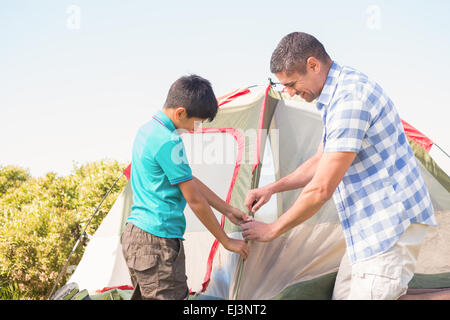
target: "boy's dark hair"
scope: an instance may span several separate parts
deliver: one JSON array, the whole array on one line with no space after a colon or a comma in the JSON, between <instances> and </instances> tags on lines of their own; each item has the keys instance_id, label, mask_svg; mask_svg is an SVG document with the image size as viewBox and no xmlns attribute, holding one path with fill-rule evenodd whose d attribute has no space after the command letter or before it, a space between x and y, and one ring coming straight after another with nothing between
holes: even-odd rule
<instances>
[{"instance_id":1,"label":"boy's dark hair","mask_svg":"<svg viewBox=\"0 0 450 320\"><path fill-rule=\"evenodd\" d=\"M211 122L215 117L218 110L218 103L210 83L209 81L195 74L194 75L184 76L176 80L170 87L164 107L167 108L174 108L182 106L186 109L187 115L189 118L196 117L203 119L209 119Z\"/></svg>"},{"instance_id":2,"label":"boy's dark hair","mask_svg":"<svg viewBox=\"0 0 450 320\"><path fill-rule=\"evenodd\" d=\"M303 75L306 71L306 62L308 58L312 56L321 61L325 62L330 59L323 45L313 36L309 34L301 32L292 32L281 39L281 40L274 51L271 58L270 67L272 73L285 72L289 74L296 71Z\"/></svg>"}]
</instances>

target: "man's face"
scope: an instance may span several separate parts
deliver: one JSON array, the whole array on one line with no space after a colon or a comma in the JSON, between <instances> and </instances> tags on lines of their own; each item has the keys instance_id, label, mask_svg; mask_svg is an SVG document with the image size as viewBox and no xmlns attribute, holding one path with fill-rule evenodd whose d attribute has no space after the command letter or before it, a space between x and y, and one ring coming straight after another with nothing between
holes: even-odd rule
<instances>
[{"instance_id":1,"label":"man's face","mask_svg":"<svg viewBox=\"0 0 450 320\"><path fill-rule=\"evenodd\" d=\"M298 95L308 102L311 102L319 96L323 87L324 83L324 79L320 72L320 63L316 60L314 60L314 63L307 63L306 72L302 74L296 71L288 74L284 71L275 74L279 80L281 84L285 86L285 89L291 97L295 95Z\"/></svg>"}]
</instances>

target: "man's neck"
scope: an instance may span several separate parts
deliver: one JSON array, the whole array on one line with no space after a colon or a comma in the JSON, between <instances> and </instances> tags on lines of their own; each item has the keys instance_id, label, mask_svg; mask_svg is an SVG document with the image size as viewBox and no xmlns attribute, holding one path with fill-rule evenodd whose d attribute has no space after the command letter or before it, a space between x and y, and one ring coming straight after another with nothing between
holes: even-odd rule
<instances>
[{"instance_id":1,"label":"man's neck","mask_svg":"<svg viewBox=\"0 0 450 320\"><path fill-rule=\"evenodd\" d=\"M321 93L325 84L327 78L330 70L333 64L333 60L329 59L324 66L324 67L321 71L321 75L323 82L322 80L322 85L320 89L319 95L319 97Z\"/></svg>"}]
</instances>

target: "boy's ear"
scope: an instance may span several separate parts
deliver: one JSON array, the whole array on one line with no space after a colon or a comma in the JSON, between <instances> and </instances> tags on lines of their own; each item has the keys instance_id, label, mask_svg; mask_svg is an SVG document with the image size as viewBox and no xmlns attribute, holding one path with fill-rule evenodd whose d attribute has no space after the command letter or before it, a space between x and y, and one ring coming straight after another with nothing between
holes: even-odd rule
<instances>
[{"instance_id":1,"label":"boy's ear","mask_svg":"<svg viewBox=\"0 0 450 320\"><path fill-rule=\"evenodd\" d=\"M176 107L174 114L175 114L175 119L178 120L183 119L188 116L187 115L186 109L182 106L178 106L180 107Z\"/></svg>"}]
</instances>

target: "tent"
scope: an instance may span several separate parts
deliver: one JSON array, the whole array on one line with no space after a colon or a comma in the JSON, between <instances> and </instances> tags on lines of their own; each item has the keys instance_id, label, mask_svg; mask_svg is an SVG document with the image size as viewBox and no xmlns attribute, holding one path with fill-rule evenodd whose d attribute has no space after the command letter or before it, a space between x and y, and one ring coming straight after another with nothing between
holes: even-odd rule
<instances>
[{"instance_id":1,"label":"tent","mask_svg":"<svg viewBox=\"0 0 450 320\"><path fill-rule=\"evenodd\" d=\"M219 111L215 119L194 132L185 132L182 136L193 173L230 204L245 211L244 200L248 190L271 182L291 172L314 153L318 146L323 129L320 115L314 105L276 90L274 84L262 87L241 88L218 99ZM250 254L245 263L237 254L226 251L198 220L187 205L185 212L187 225L185 236L186 269L189 288L195 299L330 299L339 265L345 250L344 237L334 203L330 199L315 216L269 243L250 242ZM420 252L416 273L410 284L410 288L441 288L450 287L450 178L442 168L446 165L441 161L440 165L431 156L432 152L437 155L443 151L435 147L433 142L407 122L403 122L404 128L431 195L439 226L430 229ZM128 271L121 251L120 236L126 219L131 212L132 192L129 182L91 239L79 264L69 280L78 284L81 289L87 289L90 293L103 292L111 288L132 289ZM291 206L301 190L295 190L276 195L254 215L256 220L271 222ZM242 239L240 229L216 212L216 216L229 236ZM439 158L449 161L446 156Z\"/></svg>"}]
</instances>

